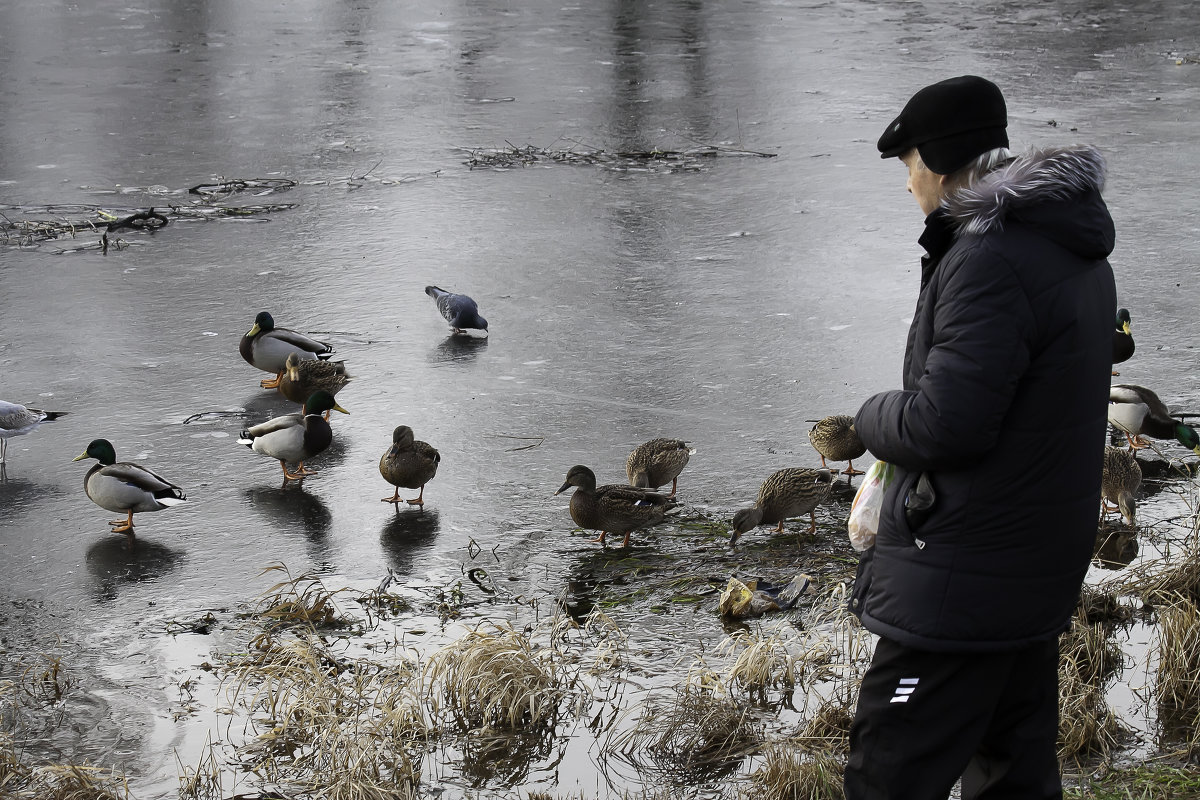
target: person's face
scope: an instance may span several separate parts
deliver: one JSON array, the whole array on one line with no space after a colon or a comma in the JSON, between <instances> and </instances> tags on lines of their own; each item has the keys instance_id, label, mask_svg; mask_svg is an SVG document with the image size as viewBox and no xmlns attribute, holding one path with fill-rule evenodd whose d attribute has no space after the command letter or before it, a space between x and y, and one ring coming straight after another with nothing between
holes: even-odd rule
<instances>
[{"instance_id":1,"label":"person's face","mask_svg":"<svg viewBox=\"0 0 1200 800\"><path fill-rule=\"evenodd\" d=\"M907 189L916 199L923 213L927 216L939 206L943 197L945 185L945 177L929 170L919 159L918 151L914 148L899 157L908 169Z\"/></svg>"}]
</instances>

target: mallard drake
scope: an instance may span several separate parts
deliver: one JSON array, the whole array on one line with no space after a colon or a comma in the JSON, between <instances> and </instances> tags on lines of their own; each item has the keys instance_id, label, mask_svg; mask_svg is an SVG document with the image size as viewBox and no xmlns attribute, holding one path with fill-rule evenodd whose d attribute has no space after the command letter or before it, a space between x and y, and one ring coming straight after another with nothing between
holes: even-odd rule
<instances>
[{"instance_id":1,"label":"mallard drake","mask_svg":"<svg viewBox=\"0 0 1200 800\"><path fill-rule=\"evenodd\" d=\"M325 390L331 395L335 395L353 378L346 371L344 362L314 359L304 360L295 352L287 355L284 371L280 375L278 389L281 394L292 402L303 404L314 391Z\"/></svg>"},{"instance_id":2,"label":"mallard drake","mask_svg":"<svg viewBox=\"0 0 1200 800\"><path fill-rule=\"evenodd\" d=\"M5 465L6 459L7 439L30 433L39 427L42 423L52 421L66 415L67 412L46 411L0 400L0 465Z\"/></svg>"},{"instance_id":3,"label":"mallard drake","mask_svg":"<svg viewBox=\"0 0 1200 800\"><path fill-rule=\"evenodd\" d=\"M1123 448L1108 446L1105 450L1103 465L1101 506L1103 515L1118 509L1130 527L1136 528L1136 507L1135 496L1141 484L1142 476L1141 469L1133 452Z\"/></svg>"},{"instance_id":4,"label":"mallard drake","mask_svg":"<svg viewBox=\"0 0 1200 800\"><path fill-rule=\"evenodd\" d=\"M1115 328L1112 337L1112 361L1114 365L1128 360L1135 353L1135 344L1131 334L1131 317L1128 309L1122 308L1117 311ZM1119 375L1117 371L1113 371L1112 375Z\"/></svg>"},{"instance_id":5,"label":"mallard drake","mask_svg":"<svg viewBox=\"0 0 1200 800\"><path fill-rule=\"evenodd\" d=\"M822 467L825 467L827 458L833 461L847 461L847 468L841 472L848 476L859 475L864 473L853 468L851 459L865 455L866 448L854 429L854 417L846 415L829 415L820 420L810 429L809 438L812 445L821 456Z\"/></svg>"},{"instance_id":6,"label":"mallard drake","mask_svg":"<svg viewBox=\"0 0 1200 800\"><path fill-rule=\"evenodd\" d=\"M594 472L586 466L576 465L570 469L563 484L554 494L560 494L572 486L577 487L570 500L570 511L573 521L581 528L600 531L600 536L593 541L603 544L608 533L624 536L622 547L628 547L632 531L659 524L677 504L673 498L643 488L614 484L597 486Z\"/></svg>"},{"instance_id":7,"label":"mallard drake","mask_svg":"<svg viewBox=\"0 0 1200 800\"><path fill-rule=\"evenodd\" d=\"M453 332L457 334L464 333L466 329L475 329L488 330L488 324L486 320L479 316L476 302L467 295L452 293L435 286L425 286L425 293L435 299L438 310L453 328Z\"/></svg>"},{"instance_id":8,"label":"mallard drake","mask_svg":"<svg viewBox=\"0 0 1200 800\"><path fill-rule=\"evenodd\" d=\"M1175 439L1200 456L1200 435L1191 427L1171 416L1166 406L1153 391L1144 387L1128 384L1118 384L1110 387L1110 403L1108 407L1108 421L1127 436L1131 450L1147 446L1139 437L1146 436L1158 439Z\"/></svg>"},{"instance_id":9,"label":"mallard drake","mask_svg":"<svg viewBox=\"0 0 1200 800\"><path fill-rule=\"evenodd\" d=\"M73 462L95 457L98 462L85 474L84 485L87 495L95 504L109 511L127 513L127 518L109 521L114 533L124 533L131 543L134 538L133 513L158 511L185 502L186 498L181 488L139 464L127 462L117 462L113 445L107 439L95 439Z\"/></svg>"},{"instance_id":10,"label":"mallard drake","mask_svg":"<svg viewBox=\"0 0 1200 800\"><path fill-rule=\"evenodd\" d=\"M636 447L627 458L626 470L630 486L655 490L660 486L670 482L672 486L669 496L673 498L676 494L678 477L689 461L690 457L695 451L684 441L666 438L655 438Z\"/></svg>"},{"instance_id":11,"label":"mallard drake","mask_svg":"<svg viewBox=\"0 0 1200 800\"><path fill-rule=\"evenodd\" d=\"M736 512L732 522L733 530L729 545L735 544L740 535L760 525L778 523L776 533L783 533L785 519L809 514L811 521L809 533L816 531L815 508L829 496L834 476L829 469L785 468L774 473L761 485L755 505Z\"/></svg>"},{"instance_id":12,"label":"mallard drake","mask_svg":"<svg viewBox=\"0 0 1200 800\"><path fill-rule=\"evenodd\" d=\"M239 350L245 361L258 369L275 375L274 379L265 379L259 384L264 388L277 388L286 364L287 355L294 353L303 361L329 357L333 349L330 344L313 339L294 330L276 327L271 314L263 310L256 317L254 323L240 341Z\"/></svg>"},{"instance_id":13,"label":"mallard drake","mask_svg":"<svg viewBox=\"0 0 1200 800\"><path fill-rule=\"evenodd\" d=\"M285 476L285 485L288 480L298 480L317 473L305 468L303 462L324 451L332 442L332 432L329 424L322 415L327 411L334 410L348 414L326 390L317 390L306 400L302 412L277 417L242 431L238 441L257 452L279 460ZM287 462L297 462L298 467L295 473L288 472Z\"/></svg>"},{"instance_id":14,"label":"mallard drake","mask_svg":"<svg viewBox=\"0 0 1200 800\"><path fill-rule=\"evenodd\" d=\"M386 481L397 487L392 497L381 498L383 502L400 504L399 488L420 488L419 498L404 501L411 505L423 506L423 489L425 484L435 476L440 462L440 453L425 441L415 440L413 431L409 426L400 425L393 432L393 444L382 456L379 463L379 471Z\"/></svg>"}]
</instances>

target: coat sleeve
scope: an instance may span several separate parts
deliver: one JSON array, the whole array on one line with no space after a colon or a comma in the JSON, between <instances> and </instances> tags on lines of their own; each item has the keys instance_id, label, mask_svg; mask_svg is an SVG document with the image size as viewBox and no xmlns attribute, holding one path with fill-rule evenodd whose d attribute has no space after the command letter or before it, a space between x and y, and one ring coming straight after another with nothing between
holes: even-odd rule
<instances>
[{"instance_id":1,"label":"coat sleeve","mask_svg":"<svg viewBox=\"0 0 1200 800\"><path fill-rule=\"evenodd\" d=\"M873 456L915 471L951 469L977 460L994 447L1020 379L1030 363L1034 321L1029 301L1010 263L980 242L961 251L961 259L948 254L933 313L932 337L923 374L917 378L916 389L882 392L869 398L856 414L855 429Z\"/></svg>"}]
</instances>

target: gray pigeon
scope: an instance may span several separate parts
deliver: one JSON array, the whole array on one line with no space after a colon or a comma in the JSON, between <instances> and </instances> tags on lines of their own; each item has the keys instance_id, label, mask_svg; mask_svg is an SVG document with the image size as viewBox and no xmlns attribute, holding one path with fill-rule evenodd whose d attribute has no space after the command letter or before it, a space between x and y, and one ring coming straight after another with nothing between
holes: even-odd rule
<instances>
[{"instance_id":1,"label":"gray pigeon","mask_svg":"<svg viewBox=\"0 0 1200 800\"><path fill-rule=\"evenodd\" d=\"M455 333L462 333L467 329L475 329L488 330L488 322L478 314L478 308L476 302L467 295L448 292L436 286L428 286L424 288L426 294L435 299L439 311L452 327Z\"/></svg>"}]
</instances>

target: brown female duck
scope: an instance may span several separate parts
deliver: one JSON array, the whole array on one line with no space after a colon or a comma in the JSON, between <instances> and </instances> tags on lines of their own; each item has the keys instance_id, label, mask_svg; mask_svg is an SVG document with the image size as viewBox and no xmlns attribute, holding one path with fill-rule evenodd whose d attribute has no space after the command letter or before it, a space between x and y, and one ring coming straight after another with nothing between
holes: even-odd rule
<instances>
[{"instance_id":1,"label":"brown female duck","mask_svg":"<svg viewBox=\"0 0 1200 800\"><path fill-rule=\"evenodd\" d=\"M287 356L284 371L279 379L278 391L290 401L303 404L312 393L320 389L328 392L331 396L335 396L352 378L346 371L343 361L305 360L293 352Z\"/></svg>"},{"instance_id":2,"label":"brown female duck","mask_svg":"<svg viewBox=\"0 0 1200 800\"><path fill-rule=\"evenodd\" d=\"M1103 516L1118 509L1130 527L1136 528L1136 494L1140 487L1142 478L1141 469L1133 452L1124 448L1108 446L1105 450L1103 465L1101 506Z\"/></svg>"},{"instance_id":3,"label":"brown female duck","mask_svg":"<svg viewBox=\"0 0 1200 800\"><path fill-rule=\"evenodd\" d=\"M778 523L776 532L783 533L785 519L809 514L811 521L809 533L816 531L815 508L828 497L834 477L829 469L785 468L774 473L762 484L755 505L738 511L732 520L733 530L730 540L731 545L735 544L740 535L760 525Z\"/></svg>"},{"instance_id":4,"label":"brown female duck","mask_svg":"<svg viewBox=\"0 0 1200 800\"><path fill-rule=\"evenodd\" d=\"M379 470L385 480L397 487L392 497L381 498L383 502L398 504L402 501L399 495L399 488L420 488L419 498L403 501L411 505L423 506L423 486L435 476L440 462L440 453L425 441L415 440L413 431L409 426L401 425L393 431L393 443L380 459Z\"/></svg>"},{"instance_id":5,"label":"brown female duck","mask_svg":"<svg viewBox=\"0 0 1200 800\"><path fill-rule=\"evenodd\" d=\"M586 466L576 465L570 469L563 484L554 494L558 495L570 487L577 487L570 500L570 512L573 520L581 528L600 531L600 536L595 541L603 544L608 533L623 535L622 547L628 547L632 531L659 524L677 504L673 498L643 488L614 484L597 486L594 472Z\"/></svg>"},{"instance_id":6,"label":"brown female duck","mask_svg":"<svg viewBox=\"0 0 1200 800\"><path fill-rule=\"evenodd\" d=\"M660 486L671 483L672 487L669 496L676 496L678 477L694 452L685 441L666 438L655 438L636 447L627 458L626 471L631 486L656 490Z\"/></svg>"},{"instance_id":7,"label":"brown female duck","mask_svg":"<svg viewBox=\"0 0 1200 800\"><path fill-rule=\"evenodd\" d=\"M841 472L848 476L863 474L863 472L853 468L852 459L864 455L867 449L854 429L854 418L847 415L832 415L819 420L809 431L810 442L820 455L822 466L826 466L826 458L835 461L847 460L847 468Z\"/></svg>"}]
</instances>

